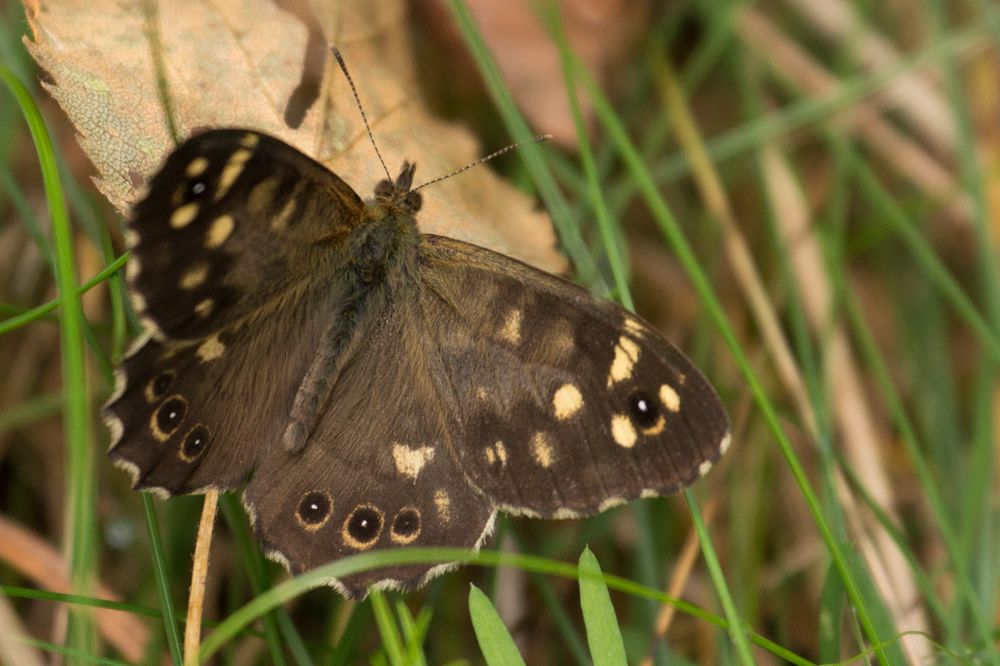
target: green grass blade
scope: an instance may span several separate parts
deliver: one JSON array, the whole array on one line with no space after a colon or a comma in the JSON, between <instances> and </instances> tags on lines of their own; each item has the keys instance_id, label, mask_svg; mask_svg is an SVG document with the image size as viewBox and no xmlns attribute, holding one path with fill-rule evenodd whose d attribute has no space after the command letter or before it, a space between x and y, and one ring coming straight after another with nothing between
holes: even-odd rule
<instances>
[{"instance_id":1,"label":"green grass blade","mask_svg":"<svg viewBox=\"0 0 1000 666\"><path fill-rule=\"evenodd\" d=\"M395 605L396 613L407 653L407 663L413 666L425 666L426 662L422 647L424 636L417 621L410 612L403 600L397 599Z\"/></svg>"},{"instance_id":2,"label":"green grass blade","mask_svg":"<svg viewBox=\"0 0 1000 666\"><path fill-rule=\"evenodd\" d=\"M521 666L525 664L510 634L490 600L481 590L474 585L470 585L469 602L469 612L480 649L488 666Z\"/></svg>"},{"instance_id":3,"label":"green grass blade","mask_svg":"<svg viewBox=\"0 0 1000 666\"><path fill-rule=\"evenodd\" d=\"M529 143L519 148L518 153L522 159L540 196L551 215L561 241L576 269L581 280L588 285L599 285L601 277L577 226L573 222L570 209L543 157L542 150L537 144ZM462 0L448 0L448 6L463 38L475 60L498 110L513 139L519 141L530 139L533 134L518 109L468 9Z\"/></svg>"},{"instance_id":4,"label":"green grass blade","mask_svg":"<svg viewBox=\"0 0 1000 666\"><path fill-rule=\"evenodd\" d=\"M50 137L37 106L27 89L6 66L0 63L0 77L16 99L28 124L40 162L46 196L51 215L57 289L64 299L60 320L60 333L64 399L64 423L67 452L67 484L64 541L73 589L83 592L90 590L95 578L96 556L96 531L92 520L95 503L94 462L89 395L86 373L85 344L85 322L80 298L76 294L78 287L73 234ZM92 653L96 645L96 636L89 610L74 607L70 613L66 647Z\"/></svg>"},{"instance_id":5,"label":"green grass blade","mask_svg":"<svg viewBox=\"0 0 1000 666\"><path fill-rule=\"evenodd\" d=\"M887 663L884 651L880 647L883 642L866 608L864 599L848 566L842 549L837 541L809 479L781 425L777 410L743 350L701 265L680 229L645 165L624 129L618 122L609 103L593 80L581 71L581 78L597 114L614 143L618 146L629 172L635 180L653 216L694 286L702 304L731 351L749 387L754 400L790 468L803 497L841 576L858 616L881 662Z\"/></svg>"},{"instance_id":6,"label":"green grass blade","mask_svg":"<svg viewBox=\"0 0 1000 666\"><path fill-rule=\"evenodd\" d=\"M394 666L405 666L407 662L401 636L389 605L383 594L379 592L374 592L368 597L382 641L382 645L390 664Z\"/></svg>"},{"instance_id":7,"label":"green grass blade","mask_svg":"<svg viewBox=\"0 0 1000 666\"><path fill-rule=\"evenodd\" d=\"M261 594L268 586L263 560L258 548L250 536L243 509L234 495L229 492L221 496L221 507L228 526L234 536L253 594ZM279 607L262 617L262 623L266 640L272 663L278 666L286 664L278 618L285 610ZM311 659L300 638L292 625L292 633L288 637L289 646L297 657L299 663L311 664Z\"/></svg>"},{"instance_id":8,"label":"green grass blade","mask_svg":"<svg viewBox=\"0 0 1000 666\"><path fill-rule=\"evenodd\" d=\"M154 575L161 606L163 626L171 656L175 664L181 664L183 653L180 626L173 602L170 586L170 580L153 499L149 493L141 493L141 496L153 560Z\"/></svg>"},{"instance_id":9,"label":"green grass blade","mask_svg":"<svg viewBox=\"0 0 1000 666\"><path fill-rule=\"evenodd\" d=\"M729 635L739 657L741 663L749 665L754 663L751 653L745 626L735 606L706 526L693 494L690 489L686 489L683 494L691 511L692 520L698 536L707 567L729 623Z\"/></svg>"},{"instance_id":10,"label":"green grass blade","mask_svg":"<svg viewBox=\"0 0 1000 666\"><path fill-rule=\"evenodd\" d=\"M31 309L20 314L0 322L0 335L3 335L34 321L38 320L61 306L64 300L61 296L44 304ZM71 297L79 302L83 294L106 280L124 266L128 258L128 254L124 254L93 277L75 288Z\"/></svg>"},{"instance_id":11,"label":"green grass blade","mask_svg":"<svg viewBox=\"0 0 1000 666\"><path fill-rule=\"evenodd\" d=\"M616 614L597 559L589 548L585 548L580 557L579 564L580 603L586 629L589 648L595 666L627 664L625 649Z\"/></svg>"}]
</instances>

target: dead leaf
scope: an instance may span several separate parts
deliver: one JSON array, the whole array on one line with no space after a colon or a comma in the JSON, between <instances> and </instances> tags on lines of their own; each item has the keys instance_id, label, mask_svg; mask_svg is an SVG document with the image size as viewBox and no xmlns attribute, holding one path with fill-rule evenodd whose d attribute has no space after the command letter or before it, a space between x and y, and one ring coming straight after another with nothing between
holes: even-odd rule
<instances>
[{"instance_id":1,"label":"dead leaf","mask_svg":"<svg viewBox=\"0 0 1000 666\"><path fill-rule=\"evenodd\" d=\"M363 128L361 119L344 77L329 55L328 42L337 44L347 60L381 150L392 172L407 158L419 162L418 183L475 160L482 154L475 139L464 129L429 115L419 97L406 29L407 15L402 0L310 3L305 0L219 0L215 2L116 2L105 0L24 1L35 41L26 44L49 78L46 86L78 129L80 144L98 170L97 185L117 209L126 213L141 185L173 147L166 112L168 106L181 138L203 127L245 126L273 134L329 166L366 198L384 175ZM566 261L554 250L555 238L548 217L533 210L533 201L483 167L426 190L419 220L422 231L450 236L492 248L551 271L563 271Z\"/></svg>"}]
</instances>

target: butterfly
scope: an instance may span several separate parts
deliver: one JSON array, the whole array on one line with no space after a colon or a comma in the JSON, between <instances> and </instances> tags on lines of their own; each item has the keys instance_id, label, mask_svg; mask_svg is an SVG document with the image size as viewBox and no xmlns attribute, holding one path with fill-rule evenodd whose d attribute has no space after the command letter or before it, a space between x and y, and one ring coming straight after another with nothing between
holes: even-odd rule
<instances>
[{"instance_id":1,"label":"butterfly","mask_svg":"<svg viewBox=\"0 0 1000 666\"><path fill-rule=\"evenodd\" d=\"M637 498L673 494L703 475L730 444L730 421L715 391L698 369L643 319L569 282L487 249L417 230L421 195L413 190L414 164L404 163L397 179L381 181L368 201L327 168L279 139L248 129L217 129L194 135L170 154L128 220L127 286L145 331L119 365L115 391L103 411L111 436L109 458L132 475L133 487L166 495L244 488L243 502L265 553L297 573L369 549L423 546L478 548L490 534L497 511L542 518L586 517ZM405 565L372 570L329 582L347 596L363 596L372 586L413 589L444 569L429 565Z\"/></svg>"}]
</instances>

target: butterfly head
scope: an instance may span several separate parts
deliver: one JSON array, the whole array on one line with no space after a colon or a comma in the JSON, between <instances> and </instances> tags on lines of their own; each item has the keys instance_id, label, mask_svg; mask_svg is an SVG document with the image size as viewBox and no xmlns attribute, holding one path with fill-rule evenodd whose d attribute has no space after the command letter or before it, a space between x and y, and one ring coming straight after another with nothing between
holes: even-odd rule
<instances>
[{"instance_id":1,"label":"butterfly head","mask_svg":"<svg viewBox=\"0 0 1000 666\"><path fill-rule=\"evenodd\" d=\"M411 215L419 211L422 203L421 195L417 192L411 190L416 164L405 161L394 183L387 179L379 182L375 188L375 202L379 207L388 212L400 212Z\"/></svg>"}]
</instances>

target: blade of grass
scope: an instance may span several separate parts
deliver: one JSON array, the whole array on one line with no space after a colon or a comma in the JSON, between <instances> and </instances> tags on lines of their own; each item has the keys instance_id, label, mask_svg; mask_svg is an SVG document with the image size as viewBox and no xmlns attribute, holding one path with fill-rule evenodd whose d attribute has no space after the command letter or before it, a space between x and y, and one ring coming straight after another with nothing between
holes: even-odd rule
<instances>
[{"instance_id":1,"label":"blade of grass","mask_svg":"<svg viewBox=\"0 0 1000 666\"><path fill-rule=\"evenodd\" d=\"M691 509L692 522L698 535L699 541L702 545L702 551L708 569L726 617L729 623L728 631L732 642L741 663L749 665L754 664L748 641L747 629L735 606L715 551L711 544L711 539L693 494L689 489L685 489L684 497Z\"/></svg>"},{"instance_id":2,"label":"blade of grass","mask_svg":"<svg viewBox=\"0 0 1000 666\"><path fill-rule=\"evenodd\" d=\"M223 514L230 529L242 558L251 590L255 595L260 594L269 587L270 581L265 569L265 562L250 533L243 508L233 493L226 493L220 499ZM279 666L286 663L283 648L283 640L299 665L309 665L313 663L305 644L284 608L279 607L273 612L263 616L262 621L265 637L272 662Z\"/></svg>"},{"instance_id":3,"label":"blade of grass","mask_svg":"<svg viewBox=\"0 0 1000 666\"><path fill-rule=\"evenodd\" d=\"M371 606L382 641L382 645L389 661L393 666L405 666L407 662L401 636L388 603L383 594L379 592L373 592L369 597L369 602Z\"/></svg>"},{"instance_id":4,"label":"blade of grass","mask_svg":"<svg viewBox=\"0 0 1000 666\"><path fill-rule=\"evenodd\" d=\"M458 548L404 548L392 550L367 552L347 557L317 568L276 585L228 616L203 641L199 656L203 663L244 628L267 611L300 595L309 590L327 585L331 578L339 579L362 571L416 563L426 564L455 563L485 566L514 566L526 571L577 580L578 566L536 556L483 550L477 554ZM619 576L603 574L608 587L636 597L673 605L680 612L724 629L729 626L724 619L685 601ZM811 662L763 636L749 631L750 641L785 661L801 666L811 666Z\"/></svg>"},{"instance_id":5,"label":"blade of grass","mask_svg":"<svg viewBox=\"0 0 1000 666\"><path fill-rule=\"evenodd\" d=\"M610 139L617 145L628 170L636 182L661 231L670 244L698 294L702 303L730 350L748 384L752 395L791 470L802 495L840 574L864 629L875 649L881 663L888 663L884 650L880 647L883 642L866 608L864 599L848 566L843 552L832 531L806 473L781 425L777 412L739 342L701 266L663 199L649 171L623 128L618 123L608 102L594 81L582 69L580 78L600 120L609 134Z\"/></svg>"},{"instance_id":6,"label":"blade of grass","mask_svg":"<svg viewBox=\"0 0 1000 666\"><path fill-rule=\"evenodd\" d=\"M525 664L510 634L490 600L481 590L474 585L470 585L469 602L469 612L480 649L488 666L521 666Z\"/></svg>"},{"instance_id":7,"label":"blade of grass","mask_svg":"<svg viewBox=\"0 0 1000 666\"><path fill-rule=\"evenodd\" d=\"M627 665L625 649L616 614L598 560L586 546L579 559L580 604L586 628L591 657L596 665Z\"/></svg>"},{"instance_id":8,"label":"blade of grass","mask_svg":"<svg viewBox=\"0 0 1000 666\"><path fill-rule=\"evenodd\" d=\"M552 217L562 243L574 265L581 280L601 290L606 290L602 283L602 278L577 227L573 223L570 209L542 155L541 148L536 144L531 143L523 146L518 152L531 176L531 180ZM448 0L447 5L476 63L498 111L513 139L519 141L530 139L533 135L503 81L502 77L465 4L460 0Z\"/></svg>"},{"instance_id":9,"label":"blade of grass","mask_svg":"<svg viewBox=\"0 0 1000 666\"><path fill-rule=\"evenodd\" d=\"M416 666L426 666L426 661L423 652L423 645L424 635L405 603L401 599L397 599L395 605L396 613L401 629L407 653L407 663Z\"/></svg>"},{"instance_id":10,"label":"blade of grass","mask_svg":"<svg viewBox=\"0 0 1000 666\"><path fill-rule=\"evenodd\" d=\"M174 664L182 664L182 645L179 625L170 589L170 582L163 545L160 536L159 526L152 497L149 493L140 493L146 520L147 533L150 540L150 548L153 558L153 567L157 591L159 596L162 614L161 618L168 645Z\"/></svg>"},{"instance_id":11,"label":"blade of grass","mask_svg":"<svg viewBox=\"0 0 1000 666\"><path fill-rule=\"evenodd\" d=\"M3 335L22 326L37 320L60 307L64 299L60 296L46 303L26 311L16 316L0 322L0 335ZM79 302L81 296L94 287L102 283L124 266L129 256L127 252L119 257L112 263L81 285L75 287L71 295Z\"/></svg>"},{"instance_id":12,"label":"blade of grass","mask_svg":"<svg viewBox=\"0 0 1000 666\"><path fill-rule=\"evenodd\" d=\"M66 481L67 485L64 538L73 589L84 593L89 591L95 578L96 535L92 520L95 503L93 470L94 461L91 431L89 393L87 384L84 333L85 322L80 297L75 295L78 288L72 231L51 141L40 113L28 90L4 64L0 63L0 77L16 99L28 124L39 159L47 201L51 215L57 289L64 299L60 320L60 331L64 400L64 423L67 452ZM95 652L97 638L88 610L75 607L71 609L67 633L67 647L85 652Z\"/></svg>"}]
</instances>

